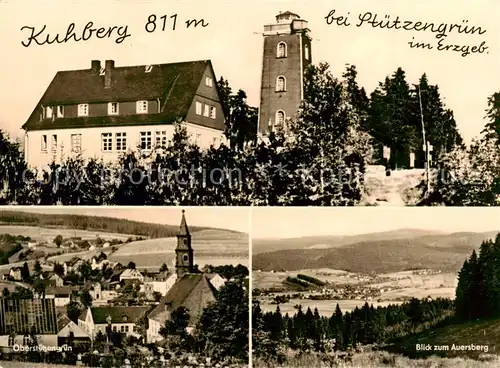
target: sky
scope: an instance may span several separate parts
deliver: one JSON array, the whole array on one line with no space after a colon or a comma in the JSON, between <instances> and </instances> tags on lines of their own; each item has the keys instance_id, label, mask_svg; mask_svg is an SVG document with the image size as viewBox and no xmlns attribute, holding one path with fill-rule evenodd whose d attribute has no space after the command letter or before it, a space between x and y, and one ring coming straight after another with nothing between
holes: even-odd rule
<instances>
[{"instance_id":1,"label":"sky","mask_svg":"<svg viewBox=\"0 0 500 368\"><path fill-rule=\"evenodd\" d=\"M0 0L0 42L4 57L0 58L0 127L14 138L22 135L21 128L58 70L88 69L92 59L104 60L113 58L116 66L141 65L205 59L211 59L217 76L227 78L233 90L242 89L246 91L250 105L258 106L262 59L263 25L273 23L278 12L289 10L296 13L309 22L313 42L311 50L314 64L323 61L328 62L334 75L341 76L347 63L357 66L359 83L370 93L378 84L399 67L405 69L408 83L416 83L422 74L426 73L430 83L438 85L447 107L454 111L458 127L467 143L483 129L487 97L497 91L500 78L500 24L497 20L500 9L500 2L491 0L422 0L418 1L402 0L396 2L368 0L355 1L339 0L334 1L240 0L180 1L98 0L78 1ZM365 21L359 28L359 15L368 13L380 20L387 16L417 22L469 24L487 31L482 34L460 34L453 32L440 40L444 43L477 48L483 41L488 48L483 54L477 53L462 57L460 52L436 50L438 38L431 32L422 32L374 28ZM92 38L85 41L24 46L31 33L29 26L37 33L46 25L46 29L39 37L61 33L63 38L70 23L74 23L75 34L79 35L90 20L97 27L127 26L128 37L121 43L116 43L116 29L111 37L102 39ZM348 17L349 26L328 25L325 18L331 11ZM151 14L157 14L157 26L155 32L149 33L144 28ZM186 28L185 20L203 18L208 27ZM409 41L431 43L433 50L408 47ZM163 14L166 21L165 31L161 31ZM171 29L176 14L176 30Z\"/></svg>"},{"instance_id":2,"label":"sky","mask_svg":"<svg viewBox=\"0 0 500 368\"><path fill-rule=\"evenodd\" d=\"M182 208L186 210L185 215L188 226L210 227L237 231L249 233L250 225L250 213L248 208L242 207L165 207L128 207L124 206L118 207L40 207L24 207L8 208L11 210L28 212L32 213L55 214L71 214L78 215L110 217L142 222L171 225L175 225L180 224Z\"/></svg>"},{"instance_id":3,"label":"sky","mask_svg":"<svg viewBox=\"0 0 500 368\"><path fill-rule=\"evenodd\" d=\"M417 229L446 232L475 232L500 231L500 208L474 207L361 207L352 208L324 207L284 208L258 207L253 209L251 234L251 238L289 238L309 236L336 235L354 235L402 229Z\"/></svg>"}]
</instances>

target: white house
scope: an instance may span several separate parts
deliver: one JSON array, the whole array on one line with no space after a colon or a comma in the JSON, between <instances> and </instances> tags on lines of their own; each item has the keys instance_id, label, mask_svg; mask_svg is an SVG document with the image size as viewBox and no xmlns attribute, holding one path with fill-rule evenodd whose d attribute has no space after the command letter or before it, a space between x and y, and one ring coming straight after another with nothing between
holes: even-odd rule
<instances>
[{"instance_id":1,"label":"white house","mask_svg":"<svg viewBox=\"0 0 500 368\"><path fill-rule=\"evenodd\" d=\"M74 342L90 342L90 335L81 328L71 320L64 314L59 314L57 320L58 330L58 334L57 332L59 346L63 345L71 336Z\"/></svg>"},{"instance_id":2,"label":"white house","mask_svg":"<svg viewBox=\"0 0 500 368\"><path fill-rule=\"evenodd\" d=\"M167 145L174 132L174 123L179 122L186 127L189 136L201 147L219 146L225 139L223 134L225 120L214 71L210 60L153 65L115 67L114 60L106 60L103 69L100 61L93 60L89 69L65 71L59 71L55 76L23 127L25 131L25 154L29 166L40 168L72 156L94 157L114 162L125 152L138 149L148 151Z\"/></svg>"},{"instance_id":3,"label":"white house","mask_svg":"<svg viewBox=\"0 0 500 368\"><path fill-rule=\"evenodd\" d=\"M167 293L175 283L177 279L177 273L171 272L172 273L167 273L151 278L146 278L142 287L141 291L145 292L145 293L150 295L156 292L160 293L164 297Z\"/></svg>"},{"instance_id":4,"label":"white house","mask_svg":"<svg viewBox=\"0 0 500 368\"><path fill-rule=\"evenodd\" d=\"M144 277L141 272L136 269L125 269L120 275L120 282L125 281L138 281L142 282L144 281Z\"/></svg>"},{"instance_id":5,"label":"white house","mask_svg":"<svg viewBox=\"0 0 500 368\"><path fill-rule=\"evenodd\" d=\"M45 298L49 298L54 299L55 307L65 307L70 303L73 291L78 289L77 287L65 286L57 286L55 287L48 287L45 291Z\"/></svg>"},{"instance_id":6,"label":"white house","mask_svg":"<svg viewBox=\"0 0 500 368\"><path fill-rule=\"evenodd\" d=\"M89 293L91 295L92 299L92 305L97 306L101 306L106 305L112 300L118 297L118 294L116 290L107 290L102 288L101 284L97 283L90 288Z\"/></svg>"},{"instance_id":7,"label":"white house","mask_svg":"<svg viewBox=\"0 0 500 368\"><path fill-rule=\"evenodd\" d=\"M99 332L105 334L107 326L110 326L113 331L123 333L128 336L140 337L137 324L144 315L148 311L149 307L139 306L116 306L112 307L91 307L81 314L78 320L78 326L88 333L93 341Z\"/></svg>"}]
</instances>

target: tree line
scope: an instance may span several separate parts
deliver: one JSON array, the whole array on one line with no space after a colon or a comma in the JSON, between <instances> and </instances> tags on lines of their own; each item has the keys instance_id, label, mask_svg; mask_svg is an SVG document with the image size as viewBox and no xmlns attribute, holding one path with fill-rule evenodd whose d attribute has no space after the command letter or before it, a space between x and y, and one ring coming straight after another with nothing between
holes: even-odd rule
<instances>
[{"instance_id":1,"label":"tree line","mask_svg":"<svg viewBox=\"0 0 500 368\"><path fill-rule=\"evenodd\" d=\"M417 167L424 162L422 130L433 148L432 159L434 167L432 192L423 191L421 204L494 204L499 202L500 139L499 135L499 92L489 98L488 122L481 138L469 147L463 145L452 111L445 106L437 85L433 85L424 73L415 86L408 83L403 69L399 68L369 95L358 83L356 67L348 66L341 77L334 77L327 62L307 67L304 78L304 98L294 121L289 120L282 126L275 126L269 137L257 138L257 110L247 104L245 91L233 92L227 81L221 78L218 84L227 120L224 134L230 143L204 150L189 141L186 130L177 124L174 135L167 146L145 153L138 150L124 153L117 162L108 164L98 159L68 158L40 172L28 171L18 144L10 142L7 136L0 132L0 182L5 183L0 193L0 202L5 204L126 205L312 205L320 206L357 205L364 192L364 173L367 164L383 164L393 169L409 167L410 153L414 153ZM389 158L383 156L383 146L392 150ZM443 173L455 179L447 181Z\"/></svg>"},{"instance_id":2,"label":"tree line","mask_svg":"<svg viewBox=\"0 0 500 368\"><path fill-rule=\"evenodd\" d=\"M254 355L266 359L279 358L286 348L307 352L314 351L318 352L343 351L353 348L359 345L387 343L395 339L409 335L434 326L453 315L454 305L452 300L442 298L425 300L413 298L409 301L398 305L393 304L385 307L380 306L376 308L366 302L361 308L357 307L350 312L343 313L337 303L335 311L330 317L320 315L316 307L313 312L309 307L305 313L300 305L296 306L297 310L294 315L282 314L278 306L275 312L262 312L258 301L254 301L252 319Z\"/></svg>"},{"instance_id":3,"label":"tree line","mask_svg":"<svg viewBox=\"0 0 500 368\"><path fill-rule=\"evenodd\" d=\"M465 320L470 320L492 318L500 318L500 232L494 240L487 240L482 242L478 255L474 249L470 256L464 263L459 273L455 302L456 304L456 314L458 318Z\"/></svg>"}]
</instances>

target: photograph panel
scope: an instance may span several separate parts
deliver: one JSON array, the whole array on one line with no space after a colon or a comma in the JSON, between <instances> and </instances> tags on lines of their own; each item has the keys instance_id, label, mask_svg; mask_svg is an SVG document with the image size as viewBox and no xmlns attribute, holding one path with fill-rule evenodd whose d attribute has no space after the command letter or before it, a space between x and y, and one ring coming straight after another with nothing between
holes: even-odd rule
<instances>
[{"instance_id":1,"label":"photograph panel","mask_svg":"<svg viewBox=\"0 0 500 368\"><path fill-rule=\"evenodd\" d=\"M180 208L72 207L2 207L0 211L1 278L0 285L0 367L58 367L62 366L117 367L157 366L162 367L247 367L249 343L249 212L247 208L195 207Z\"/></svg>"},{"instance_id":2,"label":"photograph panel","mask_svg":"<svg viewBox=\"0 0 500 368\"><path fill-rule=\"evenodd\" d=\"M498 331L500 324L499 295L497 277L500 267L500 210L493 208L423 208L360 208L352 209L316 208L255 208L252 215L252 359L253 367L309 367L313 366L344 367L496 367L500 364Z\"/></svg>"},{"instance_id":3,"label":"photograph panel","mask_svg":"<svg viewBox=\"0 0 500 368\"><path fill-rule=\"evenodd\" d=\"M162 205L389 206L440 205L455 206L500 205L498 178L500 174L498 61L499 3L483 0L470 4L451 0L389 3L385 1L334 2L278 1L265 0L249 1L98 1L76 2L0 1L1 43L8 57L0 60L0 158L2 162L0 203L26 205Z\"/></svg>"}]
</instances>

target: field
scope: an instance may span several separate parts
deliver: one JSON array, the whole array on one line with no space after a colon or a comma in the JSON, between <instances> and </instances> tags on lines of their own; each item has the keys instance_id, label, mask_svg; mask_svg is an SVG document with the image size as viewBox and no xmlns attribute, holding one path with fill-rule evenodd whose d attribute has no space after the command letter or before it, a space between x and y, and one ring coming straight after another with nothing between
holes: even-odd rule
<instances>
[{"instance_id":1,"label":"field","mask_svg":"<svg viewBox=\"0 0 500 368\"><path fill-rule=\"evenodd\" d=\"M126 240L130 237L135 235L104 232L83 230L55 228L46 228L31 226L5 225L0 225L0 234L5 234L29 236L31 238L35 241L52 243L53 239L58 235L62 235L64 238L75 237L80 237L83 239L94 239L98 237L109 240L112 239Z\"/></svg>"},{"instance_id":2,"label":"field","mask_svg":"<svg viewBox=\"0 0 500 368\"><path fill-rule=\"evenodd\" d=\"M198 264L200 268L207 264L215 265L234 264L234 265L241 264L248 266L249 243L247 234L221 230L203 230L192 234L192 246L194 250L195 258L195 264ZM155 268L159 267L164 263L171 266L175 261L175 249L177 242L177 238L169 238L149 239L141 241L132 242L122 246L108 258L111 260L126 264L131 261L135 262L138 268Z\"/></svg>"},{"instance_id":3,"label":"field","mask_svg":"<svg viewBox=\"0 0 500 368\"><path fill-rule=\"evenodd\" d=\"M413 297L422 298L430 296L434 298L439 297L454 298L457 276L453 273L433 273L429 274L425 271L407 271L395 273L381 274L374 276L353 273L344 271L324 269L312 270L308 269L295 272L253 272L252 285L253 289L267 289L275 287L283 287L282 281L288 276L295 276L299 273L311 276L327 282L331 285L360 285L380 290L380 296L369 298L318 300L302 299L292 299L288 302L280 304L280 310L284 313L295 314L295 305L301 304L304 311L308 306L312 309L317 308L320 314L330 316L338 303L342 311L348 311L361 306L367 301L375 307L401 303L405 299ZM262 309L266 311L276 311L276 304L272 304L272 297L259 297ZM283 293L272 293L272 296L297 293L294 291L288 291ZM311 294L305 291L304 295Z\"/></svg>"},{"instance_id":4,"label":"field","mask_svg":"<svg viewBox=\"0 0 500 368\"><path fill-rule=\"evenodd\" d=\"M333 366L340 368L378 368L382 367L405 368L477 368L496 368L500 366L500 357L490 356L486 356L479 360L458 357L454 358L446 358L434 356L424 359L412 359L399 355L386 352L366 352L354 354L351 362L339 362ZM326 365L319 357L312 354L306 354L300 357L292 356L292 354L287 354L287 362L281 365L273 364L268 361L253 360L253 367L258 368L274 368L283 367L292 368L315 367L325 367L333 365Z\"/></svg>"}]
</instances>

